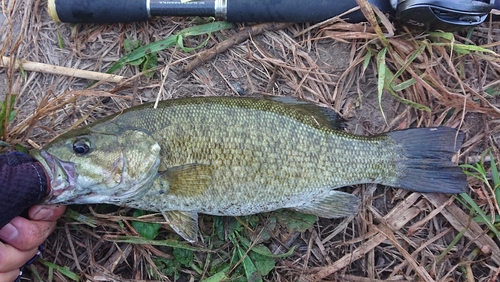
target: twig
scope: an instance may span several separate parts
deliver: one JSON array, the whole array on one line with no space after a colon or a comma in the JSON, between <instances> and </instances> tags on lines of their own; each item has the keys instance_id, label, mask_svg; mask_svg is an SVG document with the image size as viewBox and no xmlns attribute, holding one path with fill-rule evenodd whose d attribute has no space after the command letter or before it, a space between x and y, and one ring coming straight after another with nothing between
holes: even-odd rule
<instances>
[{"instance_id":1,"label":"twig","mask_svg":"<svg viewBox=\"0 0 500 282\"><path fill-rule=\"evenodd\" d=\"M315 268L312 272L311 276L306 278L311 281L319 281L347 266L356 260L362 257L371 250L383 242L387 239L386 235L378 232L378 233L362 244L351 253L345 255L332 264L324 267ZM393 230L399 230L408 222L420 213L419 209L411 206L417 201L420 196L418 193L413 193L408 197L406 201L399 204L387 215L384 218ZM383 223L378 228L384 228Z\"/></svg>"},{"instance_id":2,"label":"twig","mask_svg":"<svg viewBox=\"0 0 500 282\"><path fill-rule=\"evenodd\" d=\"M462 211L458 206L453 203L447 205L445 209L440 212L457 231L461 231L466 230L464 235L473 242L480 248L487 246L491 248L491 258L495 263L500 264L500 247L495 242L475 221L469 221L469 215ZM444 195L431 193L433 194L423 194L424 197L432 203L435 207L439 207L445 203L446 203L447 199Z\"/></svg>"},{"instance_id":3,"label":"twig","mask_svg":"<svg viewBox=\"0 0 500 282\"><path fill-rule=\"evenodd\" d=\"M97 72L64 67L41 63L24 60L16 60L15 64L15 68L21 68L28 71L33 71L52 74L69 76L87 79L92 80L111 82L118 83L122 81L125 77L116 75ZM0 67L5 67L9 66L12 62L10 57L3 56L0 63Z\"/></svg>"},{"instance_id":4,"label":"twig","mask_svg":"<svg viewBox=\"0 0 500 282\"><path fill-rule=\"evenodd\" d=\"M71 253L75 262L77 269L81 272L83 271L81 267L80 263L76 254L76 252L73 244L72 239L68 226L66 223L64 227L68 241L71 251Z\"/></svg>"},{"instance_id":5,"label":"twig","mask_svg":"<svg viewBox=\"0 0 500 282\"><path fill-rule=\"evenodd\" d=\"M363 14L370 24L373 27L381 42L385 47L389 46L389 43L386 38L376 18L374 10L373 11L374 6L370 5L370 3L366 0L356 0Z\"/></svg>"},{"instance_id":6,"label":"twig","mask_svg":"<svg viewBox=\"0 0 500 282\"><path fill-rule=\"evenodd\" d=\"M231 37L216 45L208 50L202 52L192 61L185 66L184 66L182 75L185 75L193 70L205 62L213 58L218 54L222 53L229 49L230 47L241 43L251 37L257 35L266 31L272 31L281 30L293 24L291 23L261 23L263 24L252 25L254 26L245 27Z\"/></svg>"}]
</instances>

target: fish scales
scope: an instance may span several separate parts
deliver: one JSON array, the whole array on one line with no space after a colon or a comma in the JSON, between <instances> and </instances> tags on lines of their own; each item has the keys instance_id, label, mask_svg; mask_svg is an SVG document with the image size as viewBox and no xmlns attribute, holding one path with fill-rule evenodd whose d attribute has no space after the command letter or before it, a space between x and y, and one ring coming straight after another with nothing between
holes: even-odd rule
<instances>
[{"instance_id":1,"label":"fish scales","mask_svg":"<svg viewBox=\"0 0 500 282\"><path fill-rule=\"evenodd\" d=\"M358 201L355 196L335 190L340 187L362 183L377 183L409 189L434 192L438 187L459 186L448 188L452 191L463 191L463 178L448 159L456 147L450 143L456 130L444 128L434 129L416 129L371 137L356 136L337 130L337 121L330 111L299 100L287 98L256 98L207 97L165 100L156 109L150 104L134 107L85 127L63 134L34 155L53 172L53 178L64 178L55 184L54 193L47 203L92 203L101 201L163 213L172 223L173 229L189 241L195 241L197 213L238 216L288 208L325 217L338 217L356 213ZM418 137L440 141L434 145L443 156L427 156L429 150L416 141ZM445 182L434 184L420 183L422 176L434 171L442 166L447 173L436 173L435 179ZM422 160L422 154L431 159ZM70 177L71 172L78 176Z\"/></svg>"},{"instance_id":2,"label":"fish scales","mask_svg":"<svg viewBox=\"0 0 500 282\"><path fill-rule=\"evenodd\" d=\"M308 124L270 103L262 103L259 107L247 104L256 102L252 99L241 99L227 100L214 98L212 103L178 105L125 113L113 121L119 126L146 129L162 147L161 165L165 169L193 164L201 168L209 165L211 172L211 183L202 190L193 189L189 192L192 187L181 187L187 192L160 194L163 189L157 182L140 199L129 204L138 208L149 210L190 210L194 208L205 213L220 215L239 215L272 210L278 202L284 207L291 207L295 205L298 198L321 189L330 189L358 183L369 182L383 183L389 185L394 184L398 173L396 167L398 155L394 149L395 144L383 138L353 138L349 135L334 131L327 127L320 127ZM244 204L237 204L242 198L246 200ZM392 167L393 169L381 170L380 167Z\"/></svg>"}]
</instances>

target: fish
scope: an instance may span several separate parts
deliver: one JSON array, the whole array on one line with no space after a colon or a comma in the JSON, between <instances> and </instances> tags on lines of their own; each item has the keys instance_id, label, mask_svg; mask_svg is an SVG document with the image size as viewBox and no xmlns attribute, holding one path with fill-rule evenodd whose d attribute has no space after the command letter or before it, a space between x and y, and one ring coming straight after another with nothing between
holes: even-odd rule
<instances>
[{"instance_id":1,"label":"fish","mask_svg":"<svg viewBox=\"0 0 500 282\"><path fill-rule=\"evenodd\" d=\"M241 216L283 209L289 209L326 218L338 218L357 214L359 201L356 196L338 189L342 187L366 183L374 183L426 193L461 193L467 190L466 176L451 159L461 147L465 133L449 127L414 128L390 132L370 137L350 134L342 130L342 120L336 112L326 107L291 97L272 96L268 97L194 97L165 100L158 103L157 107L150 103L129 108L85 126L65 132L40 149L29 152L44 166L50 180L50 191L43 204L87 204L106 203L161 213L174 231L190 243L198 240L198 214L225 216Z\"/></svg>"}]
</instances>

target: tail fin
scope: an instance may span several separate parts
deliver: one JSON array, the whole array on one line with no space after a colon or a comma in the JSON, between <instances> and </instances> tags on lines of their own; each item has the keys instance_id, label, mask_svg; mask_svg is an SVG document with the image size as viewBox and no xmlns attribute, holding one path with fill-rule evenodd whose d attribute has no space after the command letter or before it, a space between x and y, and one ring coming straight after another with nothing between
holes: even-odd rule
<instances>
[{"instance_id":1,"label":"tail fin","mask_svg":"<svg viewBox=\"0 0 500 282\"><path fill-rule=\"evenodd\" d=\"M405 177L398 182L396 186L414 191L421 192L456 193L466 192L467 187L466 176L459 167L450 161L452 157L460 148L464 138L464 133L452 128L444 127L437 127L433 128L417 128L391 132L386 134L404 147L406 168Z\"/></svg>"}]
</instances>

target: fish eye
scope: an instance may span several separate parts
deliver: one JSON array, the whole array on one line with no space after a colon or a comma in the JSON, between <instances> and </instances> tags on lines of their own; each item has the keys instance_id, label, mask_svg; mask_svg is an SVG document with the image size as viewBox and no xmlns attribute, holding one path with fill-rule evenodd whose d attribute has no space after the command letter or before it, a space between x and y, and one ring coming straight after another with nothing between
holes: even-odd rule
<instances>
[{"instance_id":1,"label":"fish eye","mask_svg":"<svg viewBox=\"0 0 500 282\"><path fill-rule=\"evenodd\" d=\"M73 152L77 155L79 156L83 156L89 153L90 151L90 143L88 139L83 138L81 139L77 139L73 144Z\"/></svg>"}]
</instances>

